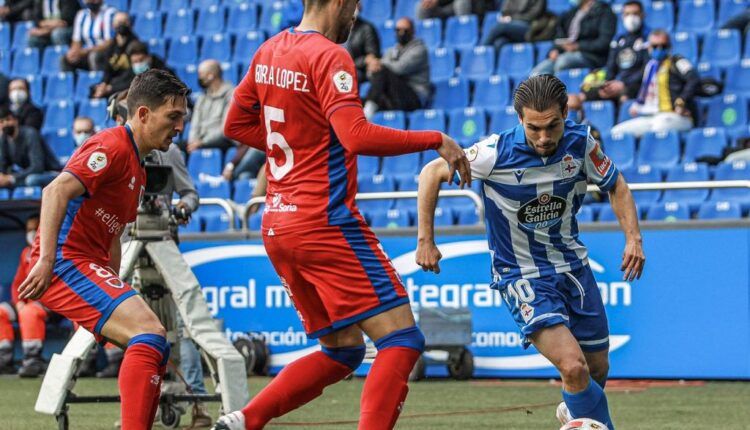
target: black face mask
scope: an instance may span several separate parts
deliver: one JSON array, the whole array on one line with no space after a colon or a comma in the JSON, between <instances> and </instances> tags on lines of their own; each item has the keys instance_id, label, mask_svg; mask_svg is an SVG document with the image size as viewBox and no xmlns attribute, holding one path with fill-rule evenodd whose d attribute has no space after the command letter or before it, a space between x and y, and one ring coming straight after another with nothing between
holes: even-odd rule
<instances>
[{"instance_id":1,"label":"black face mask","mask_svg":"<svg viewBox=\"0 0 750 430\"><path fill-rule=\"evenodd\" d=\"M7 136L11 136L15 134L16 130L16 126L12 125L7 125L9 126L4 126L2 129L4 135Z\"/></svg>"},{"instance_id":2,"label":"black face mask","mask_svg":"<svg viewBox=\"0 0 750 430\"><path fill-rule=\"evenodd\" d=\"M400 45L405 45L409 43L413 38L412 34L408 32L398 32L397 35L397 40Z\"/></svg>"},{"instance_id":3,"label":"black face mask","mask_svg":"<svg viewBox=\"0 0 750 430\"><path fill-rule=\"evenodd\" d=\"M205 89L211 84L207 82L207 81L203 79L199 79L198 82L199 86L204 89Z\"/></svg>"},{"instance_id":4,"label":"black face mask","mask_svg":"<svg viewBox=\"0 0 750 430\"><path fill-rule=\"evenodd\" d=\"M130 27L126 25L120 25L115 28L115 30L118 35L125 36L130 35L131 31Z\"/></svg>"},{"instance_id":5,"label":"black face mask","mask_svg":"<svg viewBox=\"0 0 750 430\"><path fill-rule=\"evenodd\" d=\"M87 3L86 6L90 11L94 13L98 13L100 10L102 6L102 4L100 3Z\"/></svg>"}]
</instances>

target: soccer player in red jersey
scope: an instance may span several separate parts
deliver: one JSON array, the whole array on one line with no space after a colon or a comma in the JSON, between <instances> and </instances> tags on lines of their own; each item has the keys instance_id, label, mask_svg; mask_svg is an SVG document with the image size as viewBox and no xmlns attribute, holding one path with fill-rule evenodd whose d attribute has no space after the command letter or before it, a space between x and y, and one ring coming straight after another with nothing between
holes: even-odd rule
<instances>
[{"instance_id":1,"label":"soccer player in red jersey","mask_svg":"<svg viewBox=\"0 0 750 430\"><path fill-rule=\"evenodd\" d=\"M121 256L120 235L125 224L135 221L146 178L142 158L155 149L166 151L175 135L183 131L187 105L188 88L168 71L150 70L137 76L131 85L128 96L128 120L125 126L110 128L91 137L73 155L62 173L43 190L40 227L32 249L32 268L19 290L19 298L38 300L49 309L77 323L97 335L126 348L119 377L121 401L121 426L123 430L143 430L151 428L160 396L160 387L170 349L163 326L142 298L128 285L118 277Z\"/></svg>"},{"instance_id":2,"label":"soccer player in red jersey","mask_svg":"<svg viewBox=\"0 0 750 430\"><path fill-rule=\"evenodd\" d=\"M407 394L407 376L424 348L424 337L415 324L406 290L387 256L356 207L356 155L390 156L434 149L448 162L451 171L468 172L468 162L461 149L450 137L435 131L402 131L371 125L365 118L358 94L355 64L345 49L338 45L347 41L358 0L305 0L305 14L299 26L283 31L263 44L254 57L247 74L236 90L225 126L225 136L267 152L268 191L262 231L265 248L291 298L309 337L319 339L322 350L291 363L242 410L221 416L214 429L261 429L270 421L318 397L325 387L342 379L359 366L365 354L363 331L375 342L378 352L362 392L359 429L392 429Z\"/></svg>"}]
</instances>

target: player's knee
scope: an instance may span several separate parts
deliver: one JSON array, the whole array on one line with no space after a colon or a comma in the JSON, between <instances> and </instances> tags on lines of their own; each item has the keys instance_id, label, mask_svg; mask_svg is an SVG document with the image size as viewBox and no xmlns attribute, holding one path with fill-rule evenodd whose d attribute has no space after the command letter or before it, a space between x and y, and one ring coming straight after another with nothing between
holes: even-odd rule
<instances>
[{"instance_id":1,"label":"player's knee","mask_svg":"<svg viewBox=\"0 0 750 430\"><path fill-rule=\"evenodd\" d=\"M584 358L582 357L570 357L562 360L559 364L559 371L563 379L567 383L572 383L585 385L589 379L589 369Z\"/></svg>"},{"instance_id":2,"label":"player's knee","mask_svg":"<svg viewBox=\"0 0 750 430\"><path fill-rule=\"evenodd\" d=\"M321 351L333 360L338 362L348 367L353 371L357 369L364 359L366 349L364 345L358 345L360 346L346 347L330 348L323 346Z\"/></svg>"},{"instance_id":3,"label":"player's knee","mask_svg":"<svg viewBox=\"0 0 750 430\"><path fill-rule=\"evenodd\" d=\"M376 348L380 350L391 347L405 347L414 349L421 353L425 348L425 339L420 329L416 325L408 328L395 331L377 340L375 343Z\"/></svg>"},{"instance_id":4,"label":"player's knee","mask_svg":"<svg viewBox=\"0 0 750 430\"><path fill-rule=\"evenodd\" d=\"M147 333L137 335L131 338L127 345L129 348L139 344L148 346L159 352L162 358L160 365L166 365L170 355L171 347L166 337L166 332L163 332L163 334Z\"/></svg>"}]
</instances>

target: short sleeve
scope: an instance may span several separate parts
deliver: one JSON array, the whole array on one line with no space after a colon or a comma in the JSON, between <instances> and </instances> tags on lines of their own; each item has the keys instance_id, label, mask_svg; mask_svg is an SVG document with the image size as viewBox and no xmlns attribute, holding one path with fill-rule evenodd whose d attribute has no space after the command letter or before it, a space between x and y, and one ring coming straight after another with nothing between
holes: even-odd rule
<instances>
[{"instance_id":1,"label":"short sleeve","mask_svg":"<svg viewBox=\"0 0 750 430\"><path fill-rule=\"evenodd\" d=\"M106 147L98 138L87 142L72 156L63 170L73 175L83 184L86 189L86 194L90 197L95 196L99 188L111 178L119 176L113 163L116 156L112 148ZM119 155L119 157L124 157L124 155Z\"/></svg>"},{"instance_id":2,"label":"short sleeve","mask_svg":"<svg viewBox=\"0 0 750 430\"><path fill-rule=\"evenodd\" d=\"M356 69L350 54L343 47L337 46L320 55L313 66L313 71L315 78L314 84L322 110L327 119L337 109L344 106L361 106L356 78Z\"/></svg>"},{"instance_id":3,"label":"short sleeve","mask_svg":"<svg viewBox=\"0 0 750 430\"><path fill-rule=\"evenodd\" d=\"M619 175L618 170L612 161L603 151L600 144L589 132L587 137L587 141L585 155L584 169L588 179L591 183L595 184L604 191L610 191L614 186Z\"/></svg>"},{"instance_id":4,"label":"short sleeve","mask_svg":"<svg viewBox=\"0 0 750 430\"><path fill-rule=\"evenodd\" d=\"M499 135L495 134L488 138L477 143L471 147L464 150L471 166L472 179L487 179L491 174L497 160L498 154L497 149Z\"/></svg>"}]
</instances>

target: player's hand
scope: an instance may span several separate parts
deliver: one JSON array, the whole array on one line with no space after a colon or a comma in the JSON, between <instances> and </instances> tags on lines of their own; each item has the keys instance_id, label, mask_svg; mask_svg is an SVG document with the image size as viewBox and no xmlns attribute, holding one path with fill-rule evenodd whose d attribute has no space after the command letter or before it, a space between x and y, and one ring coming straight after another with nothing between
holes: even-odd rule
<instances>
[{"instance_id":1,"label":"player's hand","mask_svg":"<svg viewBox=\"0 0 750 430\"><path fill-rule=\"evenodd\" d=\"M645 255L643 251L641 240L627 240L625 248L621 268L624 273L623 280L628 281L632 281L641 277L645 263Z\"/></svg>"},{"instance_id":2,"label":"player's hand","mask_svg":"<svg viewBox=\"0 0 750 430\"><path fill-rule=\"evenodd\" d=\"M441 273L440 272L439 262L443 256L433 241L418 241L418 244L416 252L416 263L421 267L423 271L431 271L437 274Z\"/></svg>"},{"instance_id":3,"label":"player's hand","mask_svg":"<svg viewBox=\"0 0 750 430\"><path fill-rule=\"evenodd\" d=\"M35 264L24 281L19 287L19 300L36 300L40 298L50 285L53 272L53 263L40 259Z\"/></svg>"},{"instance_id":4,"label":"player's hand","mask_svg":"<svg viewBox=\"0 0 750 430\"><path fill-rule=\"evenodd\" d=\"M450 137L442 132L442 144L437 150L440 156L448 162L449 168L449 183L452 183L454 176L457 170L460 177L458 185L462 190L466 184L466 186L471 186L471 175L470 164L463 149Z\"/></svg>"}]
</instances>

